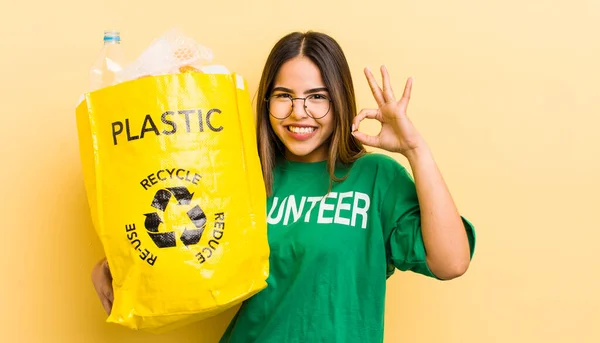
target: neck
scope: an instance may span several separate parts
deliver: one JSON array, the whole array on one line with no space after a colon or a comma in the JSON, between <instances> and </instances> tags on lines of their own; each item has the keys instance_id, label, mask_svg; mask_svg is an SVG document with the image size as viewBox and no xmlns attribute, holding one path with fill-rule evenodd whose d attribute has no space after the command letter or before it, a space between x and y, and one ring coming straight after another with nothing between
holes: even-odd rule
<instances>
[{"instance_id":1,"label":"neck","mask_svg":"<svg viewBox=\"0 0 600 343\"><path fill-rule=\"evenodd\" d=\"M309 163L320 162L328 160L329 144L323 144L311 152L307 154L303 155L296 155L291 152L287 149L285 150L284 157L286 160L294 162L300 162Z\"/></svg>"}]
</instances>

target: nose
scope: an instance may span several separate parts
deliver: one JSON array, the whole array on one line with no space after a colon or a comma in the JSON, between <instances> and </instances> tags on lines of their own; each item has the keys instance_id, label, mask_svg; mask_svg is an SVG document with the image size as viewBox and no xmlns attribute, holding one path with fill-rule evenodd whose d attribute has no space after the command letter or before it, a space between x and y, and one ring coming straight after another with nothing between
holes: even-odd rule
<instances>
[{"instance_id":1,"label":"nose","mask_svg":"<svg viewBox=\"0 0 600 343\"><path fill-rule=\"evenodd\" d=\"M292 107L292 116L297 119L301 119L307 117L307 114L305 108L305 104L304 99L300 98L296 98L292 99L292 101L293 106Z\"/></svg>"}]
</instances>

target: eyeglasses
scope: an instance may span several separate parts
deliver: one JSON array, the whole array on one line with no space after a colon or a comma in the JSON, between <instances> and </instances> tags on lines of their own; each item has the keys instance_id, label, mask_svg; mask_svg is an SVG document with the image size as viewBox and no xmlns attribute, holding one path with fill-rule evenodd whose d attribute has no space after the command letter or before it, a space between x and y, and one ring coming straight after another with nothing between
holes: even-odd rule
<instances>
[{"instance_id":1,"label":"eyeglasses","mask_svg":"<svg viewBox=\"0 0 600 343\"><path fill-rule=\"evenodd\" d=\"M327 115L330 110L331 105L331 101L327 96L320 94L311 94L304 98L295 98L288 94L283 93L281 94L277 94L265 99L268 103L268 107L270 115L277 119L284 119L290 116L293 110L295 100L303 100L303 106L307 115L314 119L320 119Z\"/></svg>"}]
</instances>

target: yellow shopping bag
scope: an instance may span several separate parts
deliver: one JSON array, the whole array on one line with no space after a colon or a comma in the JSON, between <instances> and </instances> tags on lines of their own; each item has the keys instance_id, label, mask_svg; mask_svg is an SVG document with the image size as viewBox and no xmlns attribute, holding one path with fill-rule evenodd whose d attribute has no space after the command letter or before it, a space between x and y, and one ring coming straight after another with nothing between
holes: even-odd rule
<instances>
[{"instance_id":1,"label":"yellow shopping bag","mask_svg":"<svg viewBox=\"0 0 600 343\"><path fill-rule=\"evenodd\" d=\"M188 73L149 77L127 82L86 94L84 101L76 108L76 114L84 178L93 224L104 248L112 274L115 301L108 321L136 329L162 331L209 317L234 306L266 287L269 251L266 232L266 195L257 152L250 98L244 79L235 74L212 75L190 72Z\"/></svg>"}]
</instances>

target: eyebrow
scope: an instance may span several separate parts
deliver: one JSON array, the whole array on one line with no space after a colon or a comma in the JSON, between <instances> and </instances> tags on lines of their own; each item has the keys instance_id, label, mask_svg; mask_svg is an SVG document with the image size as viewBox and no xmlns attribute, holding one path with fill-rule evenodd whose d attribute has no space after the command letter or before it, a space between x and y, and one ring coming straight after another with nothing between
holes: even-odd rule
<instances>
[{"instance_id":1,"label":"eyebrow","mask_svg":"<svg viewBox=\"0 0 600 343\"><path fill-rule=\"evenodd\" d=\"M304 94L311 94L321 92L328 92L328 89L325 87L320 87L316 88L310 89L304 92ZM275 87L272 91L272 92L281 91L281 92L294 93L291 89L283 87Z\"/></svg>"}]
</instances>

